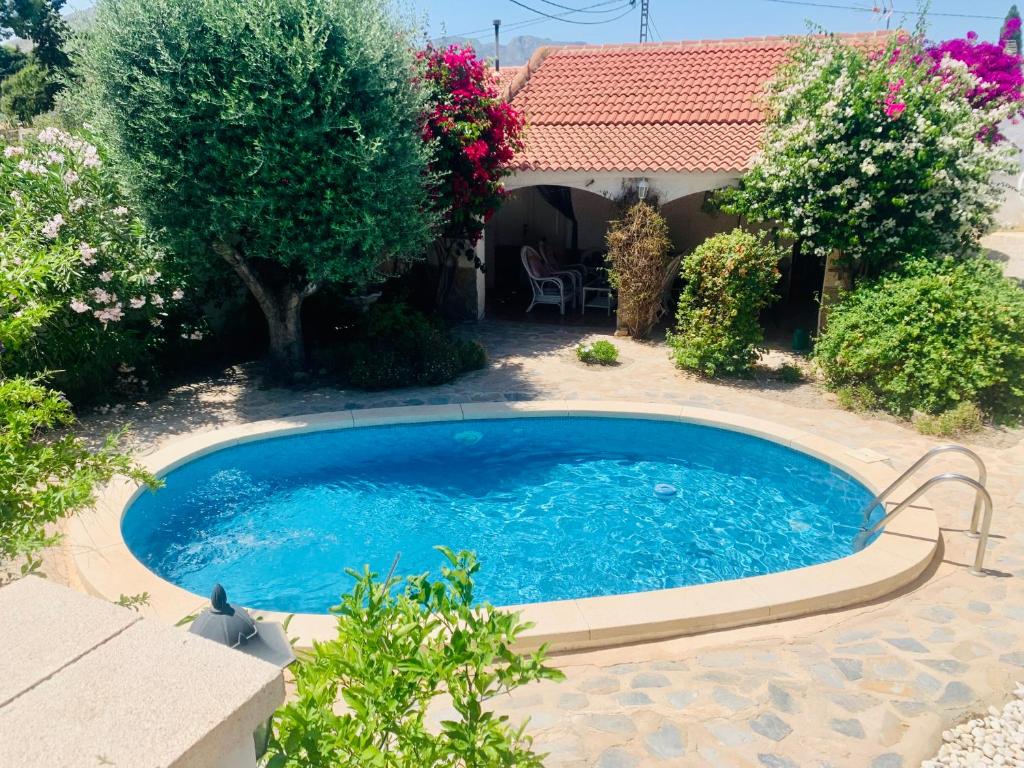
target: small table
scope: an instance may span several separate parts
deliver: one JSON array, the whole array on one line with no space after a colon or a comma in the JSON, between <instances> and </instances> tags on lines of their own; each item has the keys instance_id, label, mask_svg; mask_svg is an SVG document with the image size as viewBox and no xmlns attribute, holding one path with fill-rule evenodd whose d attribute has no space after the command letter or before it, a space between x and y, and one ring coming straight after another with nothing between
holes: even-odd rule
<instances>
[{"instance_id":1,"label":"small table","mask_svg":"<svg viewBox=\"0 0 1024 768\"><path fill-rule=\"evenodd\" d=\"M609 316L614 302L614 298L612 292L612 288L608 286L584 286L582 291L581 314L585 314L586 307L597 308L604 308ZM593 295L588 299L588 293Z\"/></svg>"}]
</instances>

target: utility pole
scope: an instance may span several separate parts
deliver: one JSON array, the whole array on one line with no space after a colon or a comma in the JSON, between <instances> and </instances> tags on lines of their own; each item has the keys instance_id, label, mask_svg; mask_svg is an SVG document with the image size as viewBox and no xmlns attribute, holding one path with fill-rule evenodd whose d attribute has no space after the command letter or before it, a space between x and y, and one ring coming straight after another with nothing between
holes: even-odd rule
<instances>
[{"instance_id":1,"label":"utility pole","mask_svg":"<svg viewBox=\"0 0 1024 768\"><path fill-rule=\"evenodd\" d=\"M641 0L640 31L640 43L648 42L649 38L649 6L650 0Z\"/></svg>"},{"instance_id":2,"label":"utility pole","mask_svg":"<svg viewBox=\"0 0 1024 768\"><path fill-rule=\"evenodd\" d=\"M493 22L495 38L495 51L494 68L495 72L500 72L500 41L499 32L501 24L501 20L496 18Z\"/></svg>"}]
</instances>

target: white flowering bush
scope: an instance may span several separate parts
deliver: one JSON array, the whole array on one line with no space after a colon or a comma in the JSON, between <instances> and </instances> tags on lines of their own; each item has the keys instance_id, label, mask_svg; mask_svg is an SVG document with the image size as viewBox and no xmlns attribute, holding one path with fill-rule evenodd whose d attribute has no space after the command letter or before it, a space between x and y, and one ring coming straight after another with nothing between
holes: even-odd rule
<instances>
[{"instance_id":1,"label":"white flowering bush","mask_svg":"<svg viewBox=\"0 0 1024 768\"><path fill-rule=\"evenodd\" d=\"M883 50L871 50L824 36L809 36L795 49L766 94L769 119L763 147L738 191L726 197L726 207L761 222L777 222L785 234L798 239L806 251L823 256L837 248L849 266L869 275L912 256L962 253L973 249L990 224L1001 194L992 177L994 171L1013 170L1012 147L997 141L991 126L1010 116L1017 106L996 100L974 106L966 96L977 89L978 81L965 64L947 55L937 62L927 54L918 36L894 36Z\"/></svg>"},{"instance_id":2,"label":"white flowering bush","mask_svg":"<svg viewBox=\"0 0 1024 768\"><path fill-rule=\"evenodd\" d=\"M47 373L53 385L77 401L98 398L114 384L144 385L151 350L173 329L167 328L170 309L185 297L184 288L167 274L162 254L140 221L127 206L120 189L96 147L86 140L53 127L4 145L0 154L0 217L4 223L0 233L0 314L3 350L0 365L5 375ZM174 325L174 334L200 338L201 331Z\"/></svg>"}]
</instances>

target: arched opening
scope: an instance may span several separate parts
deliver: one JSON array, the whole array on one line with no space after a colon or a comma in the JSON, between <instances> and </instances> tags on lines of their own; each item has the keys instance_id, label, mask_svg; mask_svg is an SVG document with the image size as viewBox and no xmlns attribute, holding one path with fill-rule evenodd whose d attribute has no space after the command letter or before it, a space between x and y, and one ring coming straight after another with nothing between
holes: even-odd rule
<instances>
[{"instance_id":1,"label":"arched opening","mask_svg":"<svg viewBox=\"0 0 1024 768\"><path fill-rule=\"evenodd\" d=\"M603 196L571 187L550 185L525 187L512 190L488 224L485 233L487 271L485 277L488 316L511 319L522 319L531 300L531 288L519 254L523 246L528 245L536 248L543 242L562 264L584 263L595 280L602 264L605 247L605 234L617 211L616 202ZM545 307L530 313L540 318L550 315L560 316L557 307Z\"/></svg>"}]
</instances>

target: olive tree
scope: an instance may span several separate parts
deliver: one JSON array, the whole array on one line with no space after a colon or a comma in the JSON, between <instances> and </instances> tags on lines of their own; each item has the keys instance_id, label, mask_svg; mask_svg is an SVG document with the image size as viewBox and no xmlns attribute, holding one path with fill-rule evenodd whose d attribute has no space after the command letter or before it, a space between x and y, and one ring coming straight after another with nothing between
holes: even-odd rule
<instances>
[{"instance_id":1,"label":"olive tree","mask_svg":"<svg viewBox=\"0 0 1024 768\"><path fill-rule=\"evenodd\" d=\"M330 281L358 286L374 279L382 261L419 254L431 240L427 176L431 147L421 140L419 120L426 106L408 36L381 0L100 0L93 39L83 56L87 82L100 106L97 122L150 223L166 232L177 256L199 269L218 259L227 263L252 294L265 315L269 329L271 362L280 370L293 370L304 365L301 320L302 302Z\"/></svg>"}]
</instances>

